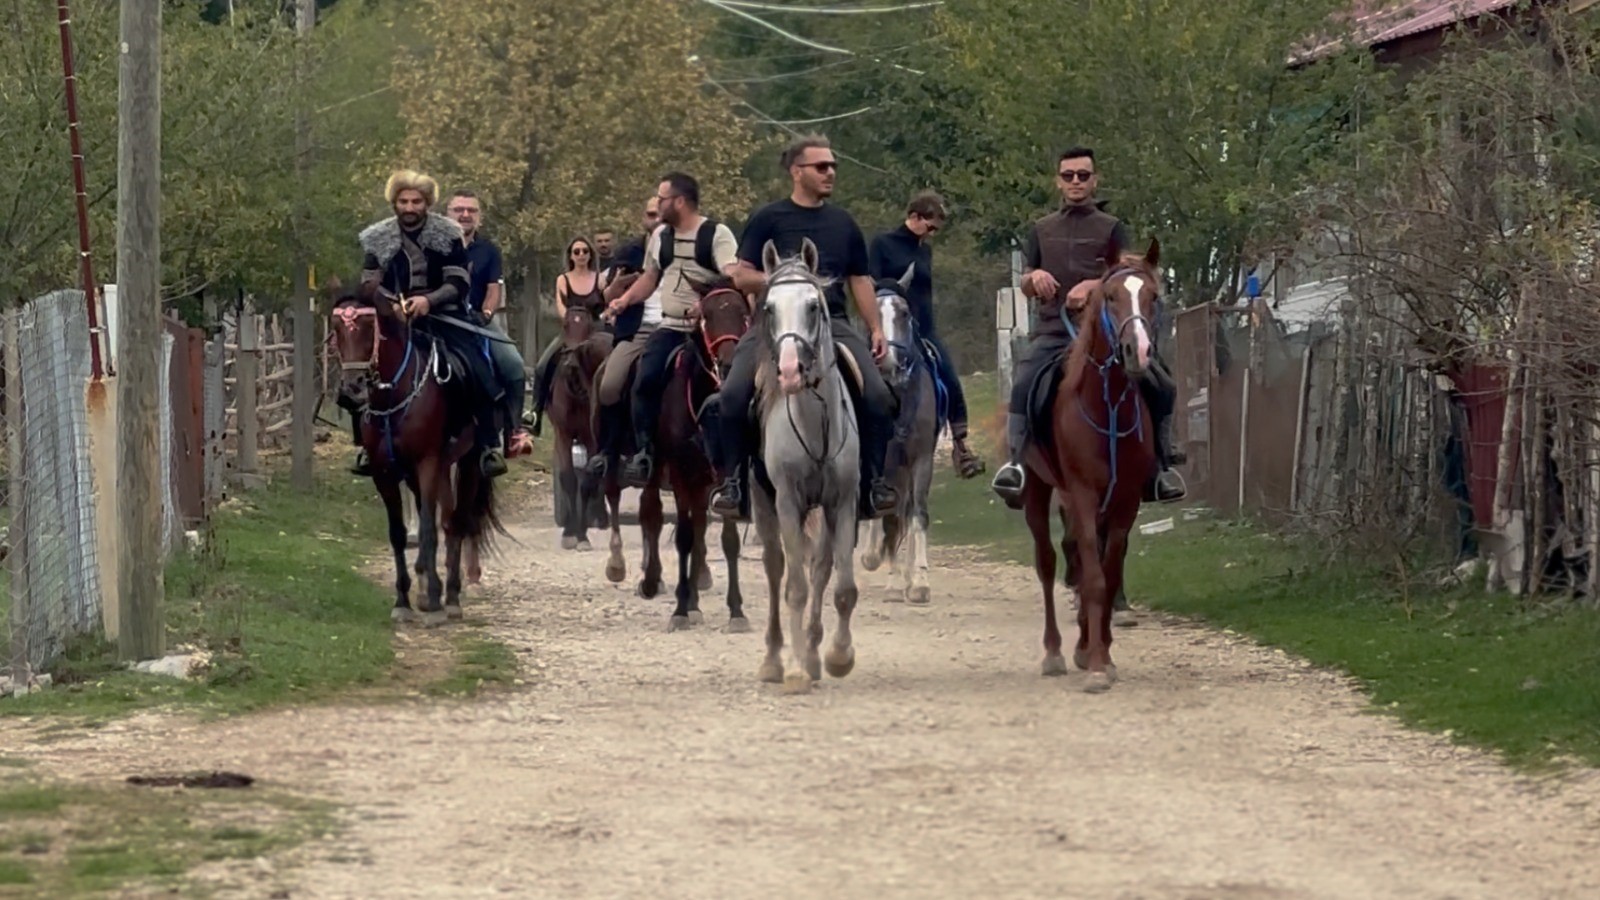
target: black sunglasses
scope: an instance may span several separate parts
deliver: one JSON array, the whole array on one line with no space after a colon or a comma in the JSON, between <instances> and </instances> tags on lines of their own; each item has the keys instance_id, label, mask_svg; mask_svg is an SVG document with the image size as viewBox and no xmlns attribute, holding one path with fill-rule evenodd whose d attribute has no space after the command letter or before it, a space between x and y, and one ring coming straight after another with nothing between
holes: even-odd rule
<instances>
[{"instance_id":1,"label":"black sunglasses","mask_svg":"<svg viewBox=\"0 0 1600 900\"><path fill-rule=\"evenodd\" d=\"M837 170L837 163L834 161L823 161L812 163L797 163L801 168L814 168L820 173L824 174Z\"/></svg>"},{"instance_id":2,"label":"black sunglasses","mask_svg":"<svg viewBox=\"0 0 1600 900\"><path fill-rule=\"evenodd\" d=\"M1086 183L1094 177L1095 173L1089 170L1069 170L1058 171L1060 179L1069 183L1074 181Z\"/></svg>"}]
</instances>

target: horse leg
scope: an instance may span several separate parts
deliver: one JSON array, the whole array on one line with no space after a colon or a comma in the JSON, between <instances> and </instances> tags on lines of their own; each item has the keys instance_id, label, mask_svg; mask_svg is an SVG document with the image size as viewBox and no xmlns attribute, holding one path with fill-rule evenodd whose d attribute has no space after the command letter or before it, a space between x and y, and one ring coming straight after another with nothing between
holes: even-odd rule
<instances>
[{"instance_id":1,"label":"horse leg","mask_svg":"<svg viewBox=\"0 0 1600 900\"><path fill-rule=\"evenodd\" d=\"M827 515L828 510L819 510L817 533L810 541L809 552L809 582L805 610L807 639L803 658L807 675L814 682L821 680L822 669L819 651L824 634L822 615L824 599L834 565L833 553L835 530Z\"/></svg>"},{"instance_id":2,"label":"horse leg","mask_svg":"<svg viewBox=\"0 0 1600 900\"><path fill-rule=\"evenodd\" d=\"M570 437L558 429L554 449L555 456L558 523L562 529L561 548L565 550L576 549L578 530L577 525L586 513L579 507L578 494L578 481L572 458Z\"/></svg>"},{"instance_id":3,"label":"horse leg","mask_svg":"<svg viewBox=\"0 0 1600 900\"><path fill-rule=\"evenodd\" d=\"M1057 623L1054 592L1054 581L1056 565L1056 549L1051 540L1050 527L1050 505L1054 490L1037 473L1028 471L1023 494L1023 506L1026 522L1034 540L1035 570L1043 591L1045 619L1044 643L1045 657L1041 666L1041 674L1047 676L1065 675L1068 667L1061 652L1062 640Z\"/></svg>"},{"instance_id":4,"label":"horse leg","mask_svg":"<svg viewBox=\"0 0 1600 900\"><path fill-rule=\"evenodd\" d=\"M855 661L851 624L858 597L858 591L853 568L854 498L846 498L824 512L825 532L831 543L817 548L818 568L825 572L827 566L822 563L830 557L835 581L834 603L838 619L833 640L825 658L829 676L840 678L847 676L853 669ZM820 639L820 610L822 587L826 580L824 576L817 589L817 638Z\"/></svg>"},{"instance_id":5,"label":"horse leg","mask_svg":"<svg viewBox=\"0 0 1600 900\"><path fill-rule=\"evenodd\" d=\"M738 565L741 543L737 522L731 519L722 519L721 545L727 565L727 593L726 600L729 612L729 621L726 629L727 633L748 633L750 626L742 607L742 596L738 575Z\"/></svg>"},{"instance_id":6,"label":"horse leg","mask_svg":"<svg viewBox=\"0 0 1600 900\"><path fill-rule=\"evenodd\" d=\"M440 511L446 530L446 577L444 607L447 620L463 618L460 596L462 584L462 558L464 548L470 547L471 541L464 536L468 527L467 519L471 506L467 499L477 495L479 474L471 464L455 466L458 476L458 493L452 493L448 507Z\"/></svg>"},{"instance_id":7,"label":"horse leg","mask_svg":"<svg viewBox=\"0 0 1600 900\"><path fill-rule=\"evenodd\" d=\"M1077 542L1079 564L1079 636L1073 660L1081 668L1087 668L1089 676L1083 690L1092 693L1100 693L1110 689L1112 679L1106 668L1109 659L1106 638L1109 633L1109 598L1106 592L1107 584L1099 547L1097 520L1098 501L1092 492L1076 487L1066 494L1072 525L1079 538Z\"/></svg>"},{"instance_id":8,"label":"horse leg","mask_svg":"<svg viewBox=\"0 0 1600 900\"><path fill-rule=\"evenodd\" d=\"M394 557L396 572L395 586L396 600L391 612L392 621L399 623L412 621L413 615L409 600L411 576L407 566L406 553L408 538L400 483L394 477L381 477L376 480L376 487L384 503L388 518L388 535Z\"/></svg>"},{"instance_id":9,"label":"horse leg","mask_svg":"<svg viewBox=\"0 0 1600 900\"><path fill-rule=\"evenodd\" d=\"M419 467L419 477L421 496L418 508L419 543L418 556L418 570L425 578L427 597L422 610L424 625L441 624L445 618L441 600L443 587L437 568L439 505L444 492L449 490L449 474L439 457L434 457L424 461Z\"/></svg>"},{"instance_id":10,"label":"horse leg","mask_svg":"<svg viewBox=\"0 0 1600 900\"><path fill-rule=\"evenodd\" d=\"M479 547L476 539L469 539L465 546L465 580L467 585L477 585L481 583L482 572Z\"/></svg>"},{"instance_id":11,"label":"horse leg","mask_svg":"<svg viewBox=\"0 0 1600 900\"><path fill-rule=\"evenodd\" d=\"M881 518L870 520L866 523L864 545L862 556L862 565L866 571L873 572L878 570L883 560L882 533Z\"/></svg>"},{"instance_id":12,"label":"horse leg","mask_svg":"<svg viewBox=\"0 0 1600 900\"><path fill-rule=\"evenodd\" d=\"M643 574L637 589L638 596L648 599L657 596L661 587L661 567L659 544L664 518L663 502L658 487L648 487L641 492L639 515L644 555Z\"/></svg>"},{"instance_id":13,"label":"horse leg","mask_svg":"<svg viewBox=\"0 0 1600 900\"><path fill-rule=\"evenodd\" d=\"M710 486L702 486L688 491L694 499L690 510L695 538L692 557L696 591L693 609L699 611L698 601L700 592L708 591L713 586L713 576L709 566L706 538L709 520Z\"/></svg>"},{"instance_id":14,"label":"horse leg","mask_svg":"<svg viewBox=\"0 0 1600 900\"><path fill-rule=\"evenodd\" d=\"M932 472L932 450L919 462L912 483L913 487L910 518L910 544L907 555L908 563L912 567L911 582L911 591L907 599L911 604L927 604L930 600L928 549L928 496L931 488Z\"/></svg>"},{"instance_id":15,"label":"horse leg","mask_svg":"<svg viewBox=\"0 0 1600 900\"><path fill-rule=\"evenodd\" d=\"M693 572L693 558L695 535L692 513L682 501L688 499L679 494L674 541L678 557L678 579L675 593L676 607L669 621L668 632L687 629L696 623L691 620L691 611L695 611L695 591Z\"/></svg>"},{"instance_id":16,"label":"horse leg","mask_svg":"<svg viewBox=\"0 0 1600 900\"><path fill-rule=\"evenodd\" d=\"M620 487L615 480L608 475L605 486L605 496L609 512L609 556L605 571L605 577L613 584L622 582L626 575L626 565L623 553L623 541L620 528Z\"/></svg>"},{"instance_id":17,"label":"horse leg","mask_svg":"<svg viewBox=\"0 0 1600 900\"><path fill-rule=\"evenodd\" d=\"M784 643L780 607L780 588L784 578L786 563L780 535L778 519L771 498L752 482L752 503L755 522L762 545L762 559L769 587L769 609L766 634L766 655L757 675L762 682L783 683L786 679L781 655Z\"/></svg>"},{"instance_id":18,"label":"horse leg","mask_svg":"<svg viewBox=\"0 0 1600 900\"><path fill-rule=\"evenodd\" d=\"M592 511L597 495L596 479L586 471L579 472L574 471L577 495L575 503L577 510L571 517L571 530L575 539L572 549L582 552L592 551L592 546L587 537L587 531L590 526L593 515Z\"/></svg>"},{"instance_id":19,"label":"horse leg","mask_svg":"<svg viewBox=\"0 0 1600 900\"><path fill-rule=\"evenodd\" d=\"M784 589L784 599L789 615L789 629L792 636L789 659L784 679L785 693L809 693L814 680L810 673L810 663L814 655L814 647L808 649L806 606L810 597L807 566L813 541L806 528L806 511L797 499L780 493L777 499L779 521L783 523L781 539L783 556L788 563Z\"/></svg>"},{"instance_id":20,"label":"horse leg","mask_svg":"<svg viewBox=\"0 0 1600 900\"><path fill-rule=\"evenodd\" d=\"M1107 530L1106 549L1102 559L1105 576L1108 611L1103 624L1101 637L1105 647L1106 671L1109 680L1114 683L1117 679L1117 669L1111 658L1110 649L1113 639L1112 627L1115 614L1109 610L1113 599L1122 588L1126 553L1131 523L1110 523Z\"/></svg>"}]
</instances>

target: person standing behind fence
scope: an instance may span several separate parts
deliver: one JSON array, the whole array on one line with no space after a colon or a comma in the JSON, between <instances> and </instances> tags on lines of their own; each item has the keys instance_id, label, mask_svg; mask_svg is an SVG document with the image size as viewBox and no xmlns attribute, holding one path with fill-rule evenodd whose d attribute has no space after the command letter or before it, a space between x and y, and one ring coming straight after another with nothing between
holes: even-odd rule
<instances>
[{"instance_id":1,"label":"person standing behind fence","mask_svg":"<svg viewBox=\"0 0 1600 900\"><path fill-rule=\"evenodd\" d=\"M948 415L952 441L952 462L961 478L972 478L984 471L984 462L967 446L968 418L964 393L950 353L937 335L934 317L931 237L944 227L947 217L945 202L937 192L924 190L913 195L908 204L904 223L899 228L876 236L869 247L869 264L874 280L899 280L909 268L914 272L906 296L919 338L932 345L936 355L935 365L938 377L948 391L949 401Z\"/></svg>"},{"instance_id":2,"label":"person standing behind fence","mask_svg":"<svg viewBox=\"0 0 1600 900\"><path fill-rule=\"evenodd\" d=\"M466 303L470 317L479 324L487 326L500 308L503 296L503 264L500 250L490 239L479 233L482 215L481 201L473 191L462 189L452 194L447 203L447 213L462 229L469 265L469 289ZM522 426L526 392L526 367L519 349L514 343L485 339L485 350L506 388L504 401L507 419L506 457L521 455L531 450L529 436Z\"/></svg>"}]
</instances>

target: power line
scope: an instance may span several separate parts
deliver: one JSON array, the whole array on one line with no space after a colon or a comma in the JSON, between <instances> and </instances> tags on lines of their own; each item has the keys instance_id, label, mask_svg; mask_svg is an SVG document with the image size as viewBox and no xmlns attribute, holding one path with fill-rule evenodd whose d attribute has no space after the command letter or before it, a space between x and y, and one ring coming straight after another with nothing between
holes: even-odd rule
<instances>
[{"instance_id":1,"label":"power line","mask_svg":"<svg viewBox=\"0 0 1600 900\"><path fill-rule=\"evenodd\" d=\"M891 13L943 6L944 0L930 0L893 6L814 7L804 6L791 6L768 3L752 2L748 0L722 0L726 5L740 8L787 13L827 15L855 15Z\"/></svg>"},{"instance_id":2,"label":"power line","mask_svg":"<svg viewBox=\"0 0 1600 900\"><path fill-rule=\"evenodd\" d=\"M866 113L877 107L870 105L855 110L834 115L813 118L793 120L786 120L776 124L795 125L803 125L816 124L843 119Z\"/></svg>"},{"instance_id":3,"label":"power line","mask_svg":"<svg viewBox=\"0 0 1600 900\"><path fill-rule=\"evenodd\" d=\"M767 21L760 17L730 4L729 0L701 0L709 5L753 22L794 42L821 51L854 57L860 55L848 49L820 43L804 37ZM874 57L870 57L874 62L883 63L895 68L920 76L926 73L894 63L886 63L882 60Z\"/></svg>"},{"instance_id":4,"label":"power line","mask_svg":"<svg viewBox=\"0 0 1600 900\"><path fill-rule=\"evenodd\" d=\"M706 76L703 81L726 94L736 102L754 113L757 120L779 128L795 137L801 137L802 134L786 122L775 119L740 96L713 78ZM847 160L879 174L891 174L886 170L872 165L836 149L833 153L839 158Z\"/></svg>"}]
</instances>

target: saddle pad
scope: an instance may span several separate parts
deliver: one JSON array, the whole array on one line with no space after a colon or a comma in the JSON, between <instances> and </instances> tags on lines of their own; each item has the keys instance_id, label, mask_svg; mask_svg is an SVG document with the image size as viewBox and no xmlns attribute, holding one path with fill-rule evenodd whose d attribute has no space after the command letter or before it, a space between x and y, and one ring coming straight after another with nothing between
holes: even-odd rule
<instances>
[{"instance_id":1,"label":"saddle pad","mask_svg":"<svg viewBox=\"0 0 1600 900\"><path fill-rule=\"evenodd\" d=\"M1028 436L1043 448L1050 449L1053 440L1052 413L1064 368L1063 364L1068 352L1064 349L1053 354L1036 369L1028 389Z\"/></svg>"}]
</instances>

